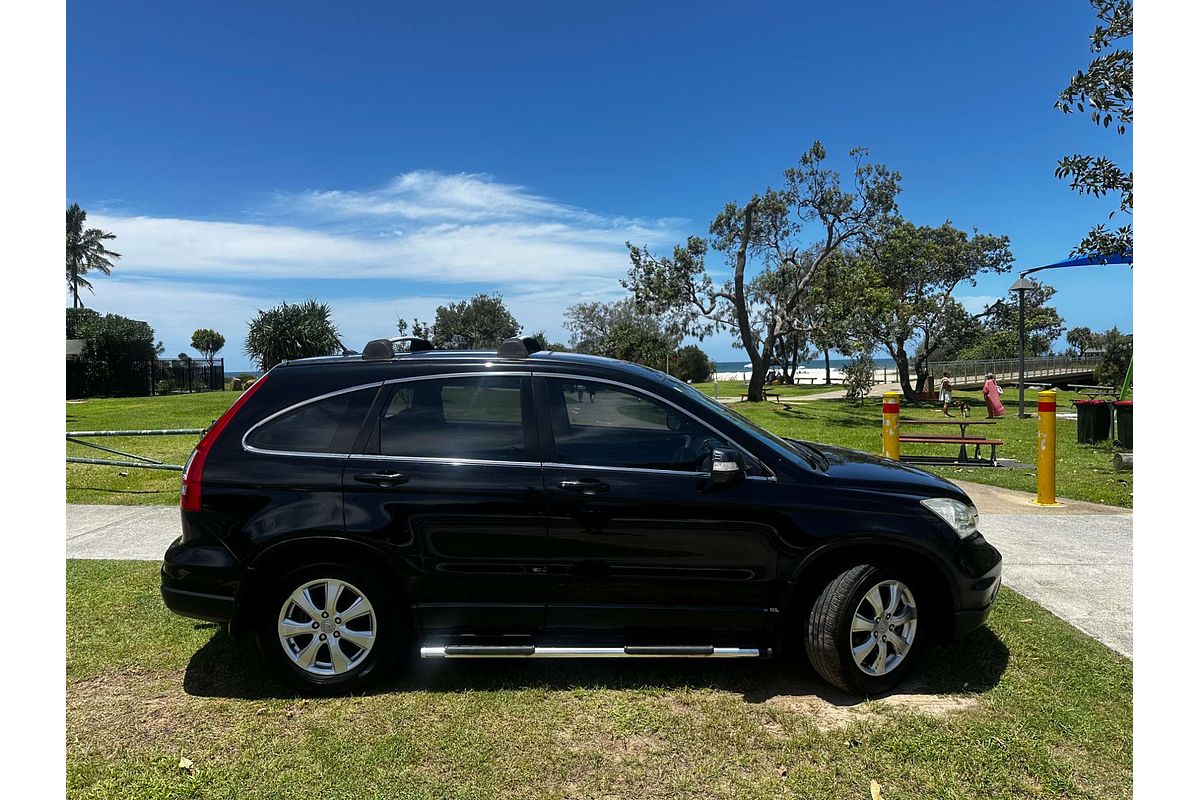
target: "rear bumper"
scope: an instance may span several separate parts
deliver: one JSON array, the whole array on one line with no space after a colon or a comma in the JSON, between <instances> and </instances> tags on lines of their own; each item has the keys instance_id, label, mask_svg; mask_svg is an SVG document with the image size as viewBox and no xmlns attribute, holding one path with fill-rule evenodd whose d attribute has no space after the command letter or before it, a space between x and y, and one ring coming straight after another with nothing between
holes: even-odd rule
<instances>
[{"instance_id":1,"label":"rear bumper","mask_svg":"<svg viewBox=\"0 0 1200 800\"><path fill-rule=\"evenodd\" d=\"M240 564L223 545L195 545L183 544L182 537L174 542L165 553L161 571L161 593L167 609L182 616L223 623L232 620L241 570Z\"/></svg>"}]
</instances>

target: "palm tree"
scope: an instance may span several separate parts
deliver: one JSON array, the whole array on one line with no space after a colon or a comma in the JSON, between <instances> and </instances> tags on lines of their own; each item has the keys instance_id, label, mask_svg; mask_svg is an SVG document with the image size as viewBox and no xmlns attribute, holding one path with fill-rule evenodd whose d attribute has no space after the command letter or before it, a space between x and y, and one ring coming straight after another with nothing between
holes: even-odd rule
<instances>
[{"instance_id":1,"label":"palm tree","mask_svg":"<svg viewBox=\"0 0 1200 800\"><path fill-rule=\"evenodd\" d=\"M115 234L94 228L85 229L86 213L77 203L72 203L66 210L66 277L68 286L72 292L75 309L82 306L79 295L80 286L93 291L92 285L84 276L90 269L96 269L107 275L111 274L114 259L120 259L120 254L109 250L104 246L105 241L115 239Z\"/></svg>"}]
</instances>

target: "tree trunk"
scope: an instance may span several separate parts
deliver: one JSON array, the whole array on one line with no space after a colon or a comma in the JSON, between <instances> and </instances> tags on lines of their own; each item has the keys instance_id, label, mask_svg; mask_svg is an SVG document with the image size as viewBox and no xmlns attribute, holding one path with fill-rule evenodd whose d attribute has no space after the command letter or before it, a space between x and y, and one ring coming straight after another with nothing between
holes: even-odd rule
<instances>
[{"instance_id":1,"label":"tree trunk","mask_svg":"<svg viewBox=\"0 0 1200 800\"><path fill-rule=\"evenodd\" d=\"M774 335L768 335L761 352L756 348L750 324L748 308L744 288L744 276L749 240L751 236L753 215L758 199L753 199L747 205L744 211L743 228L735 261L734 278L734 301L739 330L744 348L753 365L747 397L750 402L758 402L764 399L762 391L774 344Z\"/></svg>"},{"instance_id":2,"label":"tree trunk","mask_svg":"<svg viewBox=\"0 0 1200 800\"><path fill-rule=\"evenodd\" d=\"M898 346L892 354L897 366L900 384L906 401L915 403L918 399L917 392L914 391L911 381L909 360L906 352L902 346Z\"/></svg>"},{"instance_id":3,"label":"tree trunk","mask_svg":"<svg viewBox=\"0 0 1200 800\"><path fill-rule=\"evenodd\" d=\"M831 375L829 349L827 347L824 351L825 373L826 373L825 380L826 385L832 385Z\"/></svg>"}]
</instances>

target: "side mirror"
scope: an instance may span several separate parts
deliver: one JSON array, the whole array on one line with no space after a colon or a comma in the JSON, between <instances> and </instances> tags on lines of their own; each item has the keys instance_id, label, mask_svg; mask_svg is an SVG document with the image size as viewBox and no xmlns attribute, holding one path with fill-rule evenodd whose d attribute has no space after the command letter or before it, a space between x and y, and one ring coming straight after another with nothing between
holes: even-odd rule
<instances>
[{"instance_id":1,"label":"side mirror","mask_svg":"<svg viewBox=\"0 0 1200 800\"><path fill-rule=\"evenodd\" d=\"M744 459L740 451L730 448L718 448L712 450L710 477L713 484L718 486L729 485L744 477L746 472Z\"/></svg>"}]
</instances>

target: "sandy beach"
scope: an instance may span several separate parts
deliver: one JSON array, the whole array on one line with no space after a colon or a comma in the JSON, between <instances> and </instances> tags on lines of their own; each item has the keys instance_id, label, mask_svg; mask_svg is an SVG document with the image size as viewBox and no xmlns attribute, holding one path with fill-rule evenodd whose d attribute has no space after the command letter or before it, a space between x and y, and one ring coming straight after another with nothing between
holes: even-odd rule
<instances>
[{"instance_id":1,"label":"sandy beach","mask_svg":"<svg viewBox=\"0 0 1200 800\"><path fill-rule=\"evenodd\" d=\"M796 371L795 376L796 384L801 385L825 383L826 373L824 367L817 368L801 368ZM717 373L717 379L723 381L748 381L750 377L750 369L735 371L723 371ZM885 382L889 380L896 380L896 369L875 369L875 378L876 382ZM829 373L831 382L835 384L842 384L844 377L842 369L832 368Z\"/></svg>"}]
</instances>

